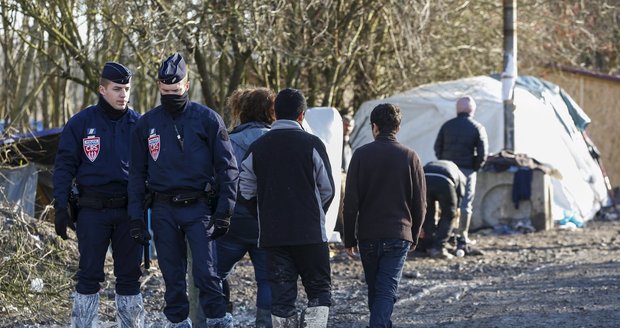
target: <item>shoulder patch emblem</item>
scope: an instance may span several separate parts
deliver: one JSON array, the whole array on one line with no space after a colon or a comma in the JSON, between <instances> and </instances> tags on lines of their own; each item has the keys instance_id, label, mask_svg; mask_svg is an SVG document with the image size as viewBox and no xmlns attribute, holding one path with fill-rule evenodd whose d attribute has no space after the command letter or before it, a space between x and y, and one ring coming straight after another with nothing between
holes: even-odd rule
<instances>
[{"instance_id":1,"label":"shoulder patch emblem","mask_svg":"<svg viewBox=\"0 0 620 328\"><path fill-rule=\"evenodd\" d=\"M88 159L92 162L94 162L96 158L97 158L100 151L101 146L100 139L99 137L91 136L90 136L86 138L83 138L83 148L84 152Z\"/></svg>"},{"instance_id":2,"label":"shoulder patch emblem","mask_svg":"<svg viewBox=\"0 0 620 328\"><path fill-rule=\"evenodd\" d=\"M161 146L160 137L159 135L150 135L148 138L148 148L153 161L157 161L158 157L160 153Z\"/></svg>"}]
</instances>

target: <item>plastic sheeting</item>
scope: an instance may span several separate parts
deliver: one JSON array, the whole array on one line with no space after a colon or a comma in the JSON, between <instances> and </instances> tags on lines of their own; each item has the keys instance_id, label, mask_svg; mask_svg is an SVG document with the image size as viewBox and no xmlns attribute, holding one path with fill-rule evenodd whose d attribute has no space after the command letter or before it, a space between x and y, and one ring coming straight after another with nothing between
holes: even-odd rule
<instances>
[{"instance_id":1,"label":"plastic sheeting","mask_svg":"<svg viewBox=\"0 0 620 328\"><path fill-rule=\"evenodd\" d=\"M32 217L35 215L35 201L38 178L38 171L35 164L28 164L17 167L8 167L0 168L0 198L3 203L7 203L11 205L20 207L22 211Z\"/></svg>"},{"instance_id":2,"label":"plastic sheeting","mask_svg":"<svg viewBox=\"0 0 620 328\"><path fill-rule=\"evenodd\" d=\"M207 328L233 328L233 319L231 314L230 313L226 313L226 314L223 318L213 319L207 319Z\"/></svg>"},{"instance_id":3,"label":"plastic sheeting","mask_svg":"<svg viewBox=\"0 0 620 328\"><path fill-rule=\"evenodd\" d=\"M98 319L99 301L99 294L97 293L88 295L75 292L74 295L73 307L71 317L71 328L84 328L99 327Z\"/></svg>"},{"instance_id":4,"label":"plastic sheeting","mask_svg":"<svg viewBox=\"0 0 620 328\"><path fill-rule=\"evenodd\" d=\"M574 211L586 220L591 219L601 206L609 203L603 176L595 161L590 155L580 129L575 124L585 127L590 120L584 115L579 115L574 102L567 105L564 100L568 95L553 90L553 84L530 77L526 79L518 79L514 94L515 108L515 153L524 153L558 170L562 174L562 179L552 178L554 193L553 201L554 211L554 219L560 220L564 209ZM485 126L489 140L489 153L496 153L502 150L504 142L504 125L503 102L501 98L501 82L488 76L479 76L452 81L425 85L385 99L374 100L363 103L355 116L356 127L351 136L352 147L355 149L373 140L369 122L370 113L375 106L381 103L395 103L401 108L402 114L401 130L397 136L399 141L415 150L420 157L423 163L436 159L433 148L438 131L444 122L456 116L455 103L458 98L467 95L473 96L477 104L475 119ZM533 93L528 90L538 90ZM580 121L575 123L577 117Z\"/></svg>"},{"instance_id":5,"label":"plastic sheeting","mask_svg":"<svg viewBox=\"0 0 620 328\"><path fill-rule=\"evenodd\" d=\"M165 328L191 328L192 326L192 321L188 318L178 323L176 323L168 322L165 326Z\"/></svg>"},{"instance_id":6,"label":"plastic sheeting","mask_svg":"<svg viewBox=\"0 0 620 328\"><path fill-rule=\"evenodd\" d=\"M145 323L145 313L142 296L140 294L127 296L116 294L115 300L117 311L116 319L118 328L131 328L144 327Z\"/></svg>"}]
</instances>

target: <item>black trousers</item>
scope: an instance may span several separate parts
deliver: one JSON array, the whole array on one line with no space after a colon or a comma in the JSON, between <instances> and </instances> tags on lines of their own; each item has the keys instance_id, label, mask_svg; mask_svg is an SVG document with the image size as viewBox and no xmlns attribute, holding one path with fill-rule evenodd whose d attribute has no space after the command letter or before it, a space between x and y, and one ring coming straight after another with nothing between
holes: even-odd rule
<instances>
[{"instance_id":1,"label":"black trousers","mask_svg":"<svg viewBox=\"0 0 620 328\"><path fill-rule=\"evenodd\" d=\"M271 314L280 317L289 317L296 314L295 302L297 298L297 279L301 278L308 300L308 307L323 306L331 306L331 272L329 260L329 251L327 243L305 245L272 247L266 248L268 254L267 263L272 292L272 303Z\"/></svg>"},{"instance_id":2,"label":"black trousers","mask_svg":"<svg viewBox=\"0 0 620 328\"><path fill-rule=\"evenodd\" d=\"M427 211L423 227L425 235L424 242L425 249L434 248L439 248L444 247L450 235L458 206L458 201L455 188L447 179L435 176L426 176L427 192ZM436 213L435 202L438 202L441 213L438 223L435 219Z\"/></svg>"}]
</instances>

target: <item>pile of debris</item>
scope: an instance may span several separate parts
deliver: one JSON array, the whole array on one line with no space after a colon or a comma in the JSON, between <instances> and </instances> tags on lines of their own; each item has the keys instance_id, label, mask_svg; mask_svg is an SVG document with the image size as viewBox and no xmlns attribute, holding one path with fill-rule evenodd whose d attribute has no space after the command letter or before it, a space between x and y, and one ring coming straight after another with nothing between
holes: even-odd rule
<instances>
[{"instance_id":1,"label":"pile of debris","mask_svg":"<svg viewBox=\"0 0 620 328\"><path fill-rule=\"evenodd\" d=\"M15 322L49 325L67 322L67 309L71 307L71 301L70 296L74 287L73 275L77 270L78 249L75 240L63 241L55 236L53 224L27 216L17 207L0 206L0 326L6 327Z\"/></svg>"}]
</instances>

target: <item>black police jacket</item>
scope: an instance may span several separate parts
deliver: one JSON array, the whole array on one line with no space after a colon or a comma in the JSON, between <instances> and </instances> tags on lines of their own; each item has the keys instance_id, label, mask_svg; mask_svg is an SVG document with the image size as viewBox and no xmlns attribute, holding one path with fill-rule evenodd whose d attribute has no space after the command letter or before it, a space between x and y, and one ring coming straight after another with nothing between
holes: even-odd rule
<instances>
[{"instance_id":1,"label":"black police jacket","mask_svg":"<svg viewBox=\"0 0 620 328\"><path fill-rule=\"evenodd\" d=\"M145 181L151 191L162 193L174 193L178 191L205 191L208 185L219 190L218 204L214 214L231 217L236 198L238 175L237 165L225 125L220 115L206 106L190 101L181 114L175 118L160 105L142 116L136 125L131 142L131 155L130 176L128 188L129 194L129 214L132 219L143 219L143 202L146 191Z\"/></svg>"},{"instance_id":2,"label":"black police jacket","mask_svg":"<svg viewBox=\"0 0 620 328\"><path fill-rule=\"evenodd\" d=\"M116 121L111 120L105 113L101 105L97 104L86 108L74 115L66 124L61 134L55 161L53 179L54 189L53 194L58 207L67 204L73 178L81 189L89 189L104 194L126 193L126 187L128 179L130 152L129 144L132 130L140 116L140 114L130 109ZM105 190L108 187L117 190Z\"/></svg>"}]
</instances>

